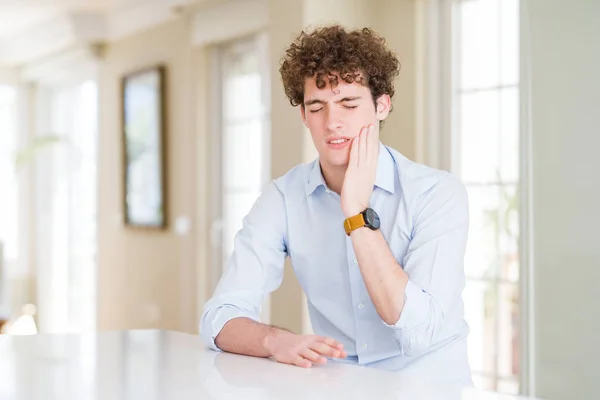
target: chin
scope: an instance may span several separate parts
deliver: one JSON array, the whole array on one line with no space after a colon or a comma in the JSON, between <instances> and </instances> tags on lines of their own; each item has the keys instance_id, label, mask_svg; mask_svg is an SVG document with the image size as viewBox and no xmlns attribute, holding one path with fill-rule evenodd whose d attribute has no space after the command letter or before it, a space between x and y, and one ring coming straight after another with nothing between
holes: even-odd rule
<instances>
[{"instance_id":1,"label":"chin","mask_svg":"<svg viewBox=\"0 0 600 400\"><path fill-rule=\"evenodd\" d=\"M336 151L332 151L328 149L323 149L320 155L321 161L324 162L331 167L341 168L342 167L346 167L349 163L350 155L350 151L344 152Z\"/></svg>"},{"instance_id":2,"label":"chin","mask_svg":"<svg viewBox=\"0 0 600 400\"><path fill-rule=\"evenodd\" d=\"M327 160L327 164L328 164L332 167L347 167L349 160L346 156L345 158L330 158Z\"/></svg>"}]
</instances>

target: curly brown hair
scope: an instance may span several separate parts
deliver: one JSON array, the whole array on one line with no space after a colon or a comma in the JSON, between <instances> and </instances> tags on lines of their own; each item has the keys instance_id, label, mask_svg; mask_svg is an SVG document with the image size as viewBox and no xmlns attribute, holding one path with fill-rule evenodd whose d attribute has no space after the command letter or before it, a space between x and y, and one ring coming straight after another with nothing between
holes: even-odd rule
<instances>
[{"instance_id":1,"label":"curly brown hair","mask_svg":"<svg viewBox=\"0 0 600 400\"><path fill-rule=\"evenodd\" d=\"M399 74L400 64L395 54L386 47L385 39L377 34L371 28L365 28L358 30L348 30L339 25L334 25L315 29L311 32L303 31L289 47L281 63L280 71L282 78L285 92L292 106L303 105L304 101L304 86L306 78L316 77L317 88L322 89L327 85L325 78L333 88L338 84L338 76L349 84L355 82L365 85L370 89L374 103L382 94L394 95L394 78Z\"/></svg>"}]
</instances>

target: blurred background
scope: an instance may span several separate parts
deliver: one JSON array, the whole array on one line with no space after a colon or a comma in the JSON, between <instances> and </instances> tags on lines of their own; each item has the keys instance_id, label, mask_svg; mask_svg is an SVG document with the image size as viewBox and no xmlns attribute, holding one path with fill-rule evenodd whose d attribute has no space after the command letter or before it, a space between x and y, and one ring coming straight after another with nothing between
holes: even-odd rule
<instances>
[{"instance_id":1,"label":"blurred background","mask_svg":"<svg viewBox=\"0 0 600 400\"><path fill-rule=\"evenodd\" d=\"M6 335L125 329L164 329L196 333L202 307L218 281L243 218L267 182L296 165L317 157L298 113L285 98L277 67L286 47L302 29L335 22L351 27L370 26L383 35L401 60L402 70L396 84L394 106L380 139L413 160L456 173L467 186L470 198L471 226L465 266L469 278L463 294L469 326L469 355L477 387L513 394L532 394L549 399L591 399L600 391L599 345L600 303L596 290L600 277L600 156L600 83L596 72L600 59L600 1L583 0L0 0L0 322ZM265 321L299 332L311 332L303 295L288 265L283 285L271 297L262 311Z\"/></svg>"}]
</instances>

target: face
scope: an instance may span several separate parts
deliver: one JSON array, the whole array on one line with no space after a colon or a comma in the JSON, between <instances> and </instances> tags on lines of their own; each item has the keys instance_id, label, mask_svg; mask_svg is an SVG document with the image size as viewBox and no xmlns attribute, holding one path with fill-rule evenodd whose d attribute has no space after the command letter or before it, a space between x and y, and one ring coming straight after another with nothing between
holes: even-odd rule
<instances>
[{"instance_id":1,"label":"face","mask_svg":"<svg viewBox=\"0 0 600 400\"><path fill-rule=\"evenodd\" d=\"M379 130L379 122L385 119L389 113L390 105L390 99L388 95L383 95L377 100L375 105L369 88L357 82L350 84L338 78L338 84L332 89L329 84L321 90L317 87L315 77L305 80L304 99L304 107L300 107L303 121L310 132L323 167L328 168L346 167L348 164L352 137L358 136L362 128L369 125L373 125L375 129Z\"/></svg>"}]
</instances>

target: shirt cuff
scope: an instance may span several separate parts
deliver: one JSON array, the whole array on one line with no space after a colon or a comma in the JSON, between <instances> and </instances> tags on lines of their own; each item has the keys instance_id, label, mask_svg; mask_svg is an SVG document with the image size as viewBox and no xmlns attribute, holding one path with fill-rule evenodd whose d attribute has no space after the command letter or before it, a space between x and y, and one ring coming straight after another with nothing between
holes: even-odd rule
<instances>
[{"instance_id":1,"label":"shirt cuff","mask_svg":"<svg viewBox=\"0 0 600 400\"><path fill-rule=\"evenodd\" d=\"M216 338L226 324L231 320L235 318L241 317L245 317L253 320L259 323L259 319L241 309L234 306L222 306L217 310L212 322L211 327L210 333L210 337L208 341L211 349L218 351L223 351L216 345L215 340Z\"/></svg>"},{"instance_id":2,"label":"shirt cuff","mask_svg":"<svg viewBox=\"0 0 600 400\"><path fill-rule=\"evenodd\" d=\"M384 322L385 325L392 328L400 330L407 330L412 329L428 321L429 317L431 296L425 291L409 280L406 285L404 306L399 319L394 325L389 325Z\"/></svg>"}]
</instances>

